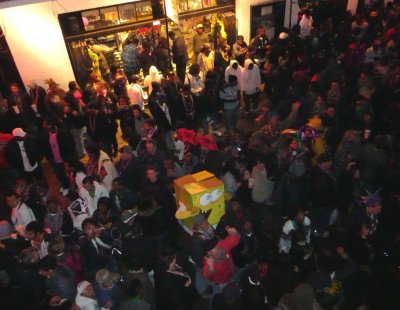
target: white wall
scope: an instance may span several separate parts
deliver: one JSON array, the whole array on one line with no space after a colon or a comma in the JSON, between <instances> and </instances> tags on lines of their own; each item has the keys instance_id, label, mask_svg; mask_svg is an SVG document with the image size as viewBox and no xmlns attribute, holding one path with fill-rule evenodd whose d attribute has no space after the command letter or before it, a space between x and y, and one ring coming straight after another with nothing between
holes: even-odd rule
<instances>
[{"instance_id":1,"label":"white wall","mask_svg":"<svg viewBox=\"0 0 400 310\"><path fill-rule=\"evenodd\" d=\"M354 16L356 13L356 12L358 4L358 0L349 0L347 4L347 10L351 12ZM385 2L386 4L386 1Z\"/></svg>"},{"instance_id":2,"label":"white wall","mask_svg":"<svg viewBox=\"0 0 400 310\"><path fill-rule=\"evenodd\" d=\"M53 1L45 0L22 0L6 2L0 4L0 25L6 37L6 39L25 86L31 79L35 79L39 85L44 85L44 80L52 77L62 88L67 89L67 85L69 81L74 80L74 76L61 30L58 20L58 14L129 2L133 2L133 0L57 0Z\"/></svg>"},{"instance_id":3,"label":"white wall","mask_svg":"<svg viewBox=\"0 0 400 310\"><path fill-rule=\"evenodd\" d=\"M297 23L298 13L299 9L298 0L286 0L285 13L284 26L287 28L292 28ZM290 13L290 3L292 6L292 12ZM291 22L289 21L290 19L290 15L291 13Z\"/></svg>"},{"instance_id":4,"label":"white wall","mask_svg":"<svg viewBox=\"0 0 400 310\"><path fill-rule=\"evenodd\" d=\"M236 9L235 7L236 12L235 12L238 23L238 35L243 35L246 42L249 44L251 32L250 34L251 29L250 25L251 11L250 7L256 5L272 3L274 2L271 0L236 0Z\"/></svg>"}]
</instances>

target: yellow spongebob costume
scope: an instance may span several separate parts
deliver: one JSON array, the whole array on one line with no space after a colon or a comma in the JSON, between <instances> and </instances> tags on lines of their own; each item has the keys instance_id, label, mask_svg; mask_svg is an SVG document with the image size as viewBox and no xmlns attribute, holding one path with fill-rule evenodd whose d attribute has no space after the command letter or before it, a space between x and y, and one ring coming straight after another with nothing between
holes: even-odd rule
<instances>
[{"instance_id":1,"label":"yellow spongebob costume","mask_svg":"<svg viewBox=\"0 0 400 310\"><path fill-rule=\"evenodd\" d=\"M208 219L209 224L216 225L225 213L224 184L211 173L207 171L202 171L192 175L187 175L175 180L174 183L177 205L177 210L175 214L176 218L183 221L186 226L192 227L192 222L191 218L199 213L206 213L210 212Z\"/></svg>"}]
</instances>

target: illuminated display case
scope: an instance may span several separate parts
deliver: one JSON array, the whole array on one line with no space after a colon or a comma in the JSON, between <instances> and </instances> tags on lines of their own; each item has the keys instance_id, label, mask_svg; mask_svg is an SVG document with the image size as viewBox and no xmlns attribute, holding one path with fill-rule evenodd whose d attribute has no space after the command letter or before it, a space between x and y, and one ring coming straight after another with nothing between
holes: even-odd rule
<instances>
[{"instance_id":1,"label":"illuminated display case","mask_svg":"<svg viewBox=\"0 0 400 310\"><path fill-rule=\"evenodd\" d=\"M160 18L164 13L159 10L163 8L162 2L159 6L153 6L151 1L140 1L137 2L94 9L72 13L74 14L68 13L69 17L67 18L59 17L63 29L67 29L69 31L64 31L67 35L82 32L82 28L73 25L78 25L76 20L80 14L82 19L85 31L89 31L98 30L127 23L138 22L147 20L151 20L154 18ZM153 16L155 12L158 16ZM60 14L64 16L68 14Z\"/></svg>"},{"instance_id":2,"label":"illuminated display case","mask_svg":"<svg viewBox=\"0 0 400 310\"><path fill-rule=\"evenodd\" d=\"M118 11L117 6L113 6L115 7L109 7L101 9L100 10L101 19L103 24L103 27L107 27L116 25L120 24L119 12Z\"/></svg>"},{"instance_id":3,"label":"illuminated display case","mask_svg":"<svg viewBox=\"0 0 400 310\"><path fill-rule=\"evenodd\" d=\"M200 0L188 0L188 10L191 11L195 10L199 10L203 8L203 4L202 2L204 1Z\"/></svg>"},{"instance_id":4,"label":"illuminated display case","mask_svg":"<svg viewBox=\"0 0 400 310\"><path fill-rule=\"evenodd\" d=\"M183 13L188 11L188 6L187 1L178 1L177 6L178 4L178 13Z\"/></svg>"},{"instance_id":5,"label":"illuminated display case","mask_svg":"<svg viewBox=\"0 0 400 310\"><path fill-rule=\"evenodd\" d=\"M135 4L137 17L137 20L140 21L151 19L152 19L153 15L152 6L151 1L142 1L144 2L139 2Z\"/></svg>"},{"instance_id":6,"label":"illuminated display case","mask_svg":"<svg viewBox=\"0 0 400 310\"><path fill-rule=\"evenodd\" d=\"M129 4L119 5L118 7L120 22L122 23L133 22L137 21L135 5L132 3L133 4Z\"/></svg>"},{"instance_id":7,"label":"illuminated display case","mask_svg":"<svg viewBox=\"0 0 400 310\"><path fill-rule=\"evenodd\" d=\"M215 0L203 0L203 8L213 7L217 5L217 1Z\"/></svg>"},{"instance_id":8,"label":"illuminated display case","mask_svg":"<svg viewBox=\"0 0 400 310\"><path fill-rule=\"evenodd\" d=\"M190 12L208 8L217 7L215 6L233 4L236 2L232 0L181 0L177 2L178 6L178 12L181 13Z\"/></svg>"},{"instance_id":9,"label":"illuminated display case","mask_svg":"<svg viewBox=\"0 0 400 310\"><path fill-rule=\"evenodd\" d=\"M82 18L85 29L86 30L92 30L101 29L103 26L101 18L100 12L97 8L96 10L91 10L82 12Z\"/></svg>"}]
</instances>

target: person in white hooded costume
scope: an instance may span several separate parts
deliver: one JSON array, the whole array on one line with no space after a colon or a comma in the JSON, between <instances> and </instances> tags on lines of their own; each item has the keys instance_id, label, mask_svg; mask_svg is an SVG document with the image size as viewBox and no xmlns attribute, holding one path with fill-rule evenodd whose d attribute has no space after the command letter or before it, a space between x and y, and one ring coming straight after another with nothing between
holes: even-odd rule
<instances>
[{"instance_id":1,"label":"person in white hooded costume","mask_svg":"<svg viewBox=\"0 0 400 310\"><path fill-rule=\"evenodd\" d=\"M148 89L147 93L150 94L152 91L152 82L156 82L161 83L162 77L163 77L161 73L160 75L158 70L155 66L151 66L149 70L149 74L145 77L143 83L145 88L146 86Z\"/></svg>"},{"instance_id":2,"label":"person in white hooded costume","mask_svg":"<svg viewBox=\"0 0 400 310\"><path fill-rule=\"evenodd\" d=\"M243 69L244 68L240 66L237 60L233 59L232 61L231 59L229 66L226 68L225 73L225 80L227 84L229 75L233 75L237 77L238 79L239 84L238 85L240 88L241 84L241 76Z\"/></svg>"},{"instance_id":3,"label":"person in white hooded costume","mask_svg":"<svg viewBox=\"0 0 400 310\"><path fill-rule=\"evenodd\" d=\"M246 59L244 67L242 71L241 78L241 90L243 91L243 95L245 104L245 110L248 111L256 109L258 104L258 100L259 86L261 83L261 77L259 67L250 59Z\"/></svg>"}]
</instances>

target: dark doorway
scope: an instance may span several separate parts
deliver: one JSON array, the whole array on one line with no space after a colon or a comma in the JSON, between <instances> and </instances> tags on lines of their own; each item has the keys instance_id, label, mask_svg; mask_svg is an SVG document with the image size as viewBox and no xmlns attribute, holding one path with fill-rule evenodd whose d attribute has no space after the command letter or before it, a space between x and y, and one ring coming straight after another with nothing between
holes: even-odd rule
<instances>
[{"instance_id":1,"label":"dark doorway","mask_svg":"<svg viewBox=\"0 0 400 310\"><path fill-rule=\"evenodd\" d=\"M251 39L255 36L258 28L263 26L266 28L266 32L269 39L271 39L282 31L284 27L285 1L277 1L277 2L252 6L251 7Z\"/></svg>"},{"instance_id":2,"label":"dark doorway","mask_svg":"<svg viewBox=\"0 0 400 310\"><path fill-rule=\"evenodd\" d=\"M9 92L8 85L14 82L24 88L20 75L18 71L11 53L7 44L5 37L0 27L0 91L4 97L8 96Z\"/></svg>"}]
</instances>

